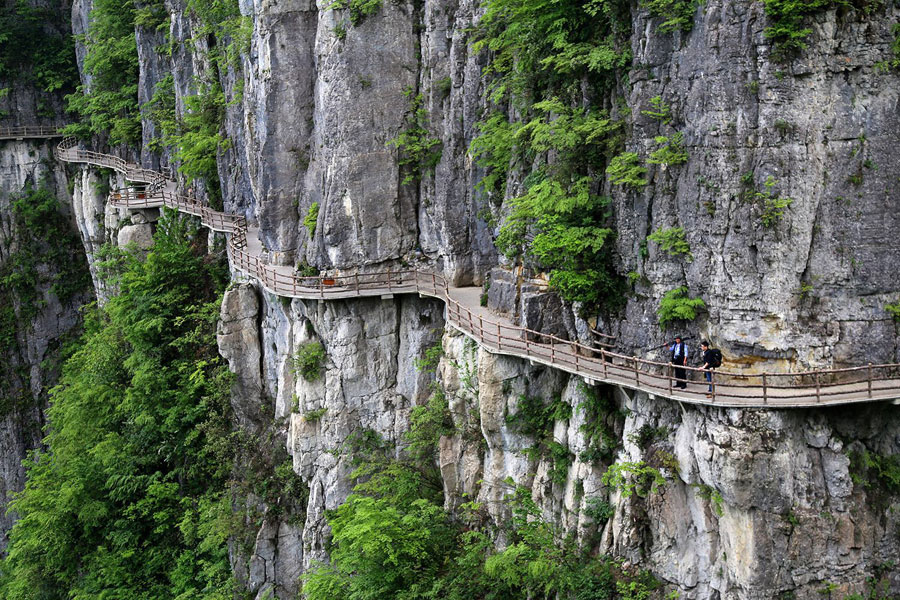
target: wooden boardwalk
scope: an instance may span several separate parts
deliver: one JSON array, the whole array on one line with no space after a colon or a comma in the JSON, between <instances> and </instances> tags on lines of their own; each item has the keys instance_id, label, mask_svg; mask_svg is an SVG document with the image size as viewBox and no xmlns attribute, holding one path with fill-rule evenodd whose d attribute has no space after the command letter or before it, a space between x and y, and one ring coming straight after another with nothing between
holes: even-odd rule
<instances>
[{"instance_id":1,"label":"wooden boardwalk","mask_svg":"<svg viewBox=\"0 0 900 600\"><path fill-rule=\"evenodd\" d=\"M474 340L489 352L518 357L580 376L589 382L604 382L678 401L722 407L790 408L828 406L875 401L893 401L900 398L900 364L868 365L855 368L791 373L746 373L717 370L712 394L708 394L702 371L690 368L687 389L678 389L669 364L627 356L520 327L480 306L481 287L452 287L444 277L437 273L412 269L332 276L301 277L292 267L266 264L257 228L249 227L243 217L223 213L203 206L194 198L176 194L175 182L160 173L129 164L116 157L80 149L75 140L66 139L57 146L56 156L62 161L88 164L115 169L131 181L146 184L144 191L124 190L111 192L109 201L112 205L132 209L166 206L199 217L204 225L215 231L226 233L228 257L233 268L277 296L315 300L330 300L365 297L389 298L396 294L416 294L440 299L446 303L446 319L449 324Z\"/></svg>"},{"instance_id":2,"label":"wooden boardwalk","mask_svg":"<svg viewBox=\"0 0 900 600\"><path fill-rule=\"evenodd\" d=\"M60 131L61 127L45 126L15 126L13 127L0 127L0 140L46 139L64 136Z\"/></svg>"}]
</instances>

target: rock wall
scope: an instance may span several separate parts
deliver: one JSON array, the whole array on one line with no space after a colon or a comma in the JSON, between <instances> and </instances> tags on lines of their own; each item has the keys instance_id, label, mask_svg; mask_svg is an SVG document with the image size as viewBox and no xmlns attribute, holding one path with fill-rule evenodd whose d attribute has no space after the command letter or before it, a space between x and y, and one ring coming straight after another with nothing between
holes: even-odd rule
<instances>
[{"instance_id":1,"label":"rock wall","mask_svg":"<svg viewBox=\"0 0 900 600\"><path fill-rule=\"evenodd\" d=\"M560 372L484 351L445 326L441 303L412 296L328 302L289 301L265 294L237 276L222 305L218 345L236 375L232 400L237 422L259 455L274 456L285 447L309 494L287 518L254 496L239 499L252 528L249 549L231 548L236 575L258 597L296 598L300 572L327 556L325 511L339 506L351 489L345 448L363 431L399 442L411 407L425 402L436 379L446 394L459 434L441 439L440 464L449 510L470 496L484 503L493 519L504 519L508 479L529 488L547 516L604 551L651 569L670 590L691 598L818 598L824 586L851 594L899 559L895 498L850 456L898 454L895 411L889 406L813 411L728 411L676 405L613 388L590 389ZM814 16L809 50L786 64L771 60L762 3L708 0L699 6L691 33L660 34L645 10L633 5L629 148L647 157L657 135L683 132L689 157L685 165L651 168L648 186L638 193L612 189L621 271L640 275L622 315L606 315L598 324L628 352L661 340L655 312L663 293L684 284L711 308L690 328L754 368L812 366L900 360L896 326L882 309L898 292L896 244L885 243L896 228L897 118L898 73L874 67L890 57L891 26L900 14L892 4L879 19L827 11ZM356 24L331 2L244 0L239 7L254 29L241 63L214 71L230 100L223 126L232 144L218 156L225 208L256 222L271 261L333 270L423 264L442 271L457 283L480 283L498 262L487 217L506 208L485 205L473 189L482 174L466 152L483 112L483 57L471 52L468 31L479 15L475 1L393 2ZM167 4L172 55L159 55L165 32L138 31L141 102L171 72L180 114L199 77L213 74L207 39L193 40L197 19L177 0ZM104 242L147 244L155 214L121 212L105 206L105 188L126 182L77 167L72 206L100 300L108 293L97 274L96 255ZM584 340L588 324L535 283L499 275L488 297L493 306L540 328ZM441 142L441 157L432 173L406 184L390 141L403 130L415 96L422 94L429 129ZM551 438L566 451L569 464L523 452L536 443L508 423L523 397L559 398L573 408L571 418L555 422ZM643 496L605 487L601 475L616 461L643 462L664 474L667 483ZM22 485L18 459L37 442L38 410L28 415L29 435L7 425L10 462L1 467L8 490ZM684 227L694 259L667 257L645 237L659 227ZM291 359L308 342L321 342L327 356L319 378L299 377ZM771 228L762 224L759 195L771 175L775 192L794 201ZM59 310L28 349L30 365L40 364L43 344L76 322ZM147 151L156 129L145 120L140 158L151 167L173 165L172 153ZM22 188L27 144L8 151L10 190ZM665 126L641 113L656 95L672 107L673 121ZM417 370L415 361L437 342L445 354L435 375ZM85 31L91 2L78 0L73 7L73 30ZM589 516L592 500L607 502L616 510L608 521ZM315 202L320 210L311 233L302 222ZM590 434L600 428L609 436L601 445ZM896 573L888 573L893 593L900 591Z\"/></svg>"},{"instance_id":2,"label":"rock wall","mask_svg":"<svg viewBox=\"0 0 900 600\"><path fill-rule=\"evenodd\" d=\"M654 136L683 132L689 160L683 165L650 167L649 184L642 192L615 192L619 250L625 271L635 271L642 276L619 324L610 323L628 349L637 349L658 339L655 310L664 292L684 284L707 303L710 312L689 330L710 339L732 357L748 356L747 366L766 367L827 367L898 361L897 329L883 305L896 300L899 285L893 266L900 257L896 245L883 243L896 230L900 198L894 189L900 158L890 150L898 144L898 72L882 64L892 59L893 25L900 17L900 7L888 5L875 17L852 11L827 10L810 17L809 48L790 61L775 61L764 29L770 25L761 2L711 1L701 4L690 34L660 34L654 30L660 22L641 11L634 12L630 105L634 117L628 146L645 156L655 147ZM669 257L652 242L644 252L645 237L659 228L684 227L694 260ZM764 202L753 193L764 192L767 178L772 177L774 194L794 200L771 228L763 224ZM655 96L671 106L672 122L666 125L644 113Z\"/></svg>"},{"instance_id":3,"label":"rock wall","mask_svg":"<svg viewBox=\"0 0 900 600\"><path fill-rule=\"evenodd\" d=\"M651 569L670 590L691 598L817 598L823 586L854 593L899 558L892 499L866 487L848 455L863 450L894 455L896 420L890 407L820 411L726 411L674 405L609 387L594 392L559 372L485 352L443 326L441 305L411 297L327 303L284 301L238 287L240 310L226 299L223 319L230 331L219 343L238 375L235 408L264 403L283 432L295 469L310 488L304 524L296 529L268 526L249 562L271 566L249 577L255 594L273 587L291 598L290 577L326 555L324 510L338 506L350 491L348 465L340 450L360 432L370 430L398 442L410 407L426 399L429 376L413 369L413 359L440 337L445 355L437 374L461 435L442 439L440 461L448 509L474 495L497 520L505 517L506 478L530 488L547 515L607 552ZM622 315L598 322L628 352L660 341L655 311L663 293L684 284L711 308L689 331L710 338L732 359L747 355L746 368L827 366L898 358L896 327L882 308L898 291L890 266L899 256L883 243L896 219L889 179L900 167L887 149L896 143L897 74L873 66L889 57L896 7L885 18L861 20L829 10L815 16L809 51L788 64L772 61L762 3L709 1L700 5L691 33L660 34L645 10L633 9L629 149L648 156L655 136L683 131L689 158L683 166L651 167L648 186L639 193L612 189L622 271L641 275ZM461 283L480 283L497 261L485 216L491 212L472 191L481 174L466 154L482 111L483 57L471 53L466 31L478 16L475 3L389 4L354 26L345 12L302 2L241 4L254 26L242 106L229 113L226 128L235 143L222 170L227 207L258 222L272 261L330 269L371 268L419 260ZM488 302L533 325L578 339L588 338L587 323L531 282L500 274ZM522 396L560 397L574 408L571 419L555 423L553 437L572 457L562 482L555 462L522 453L535 443L506 423ZM403 127L409 105L404 89L423 94L430 130L442 140L442 154L433 174L405 186L390 141ZM666 484L645 498L606 488L600 478L613 461L647 462L666 476ZM291 373L290 357L307 341L320 340L329 356L323 378L309 383ZM644 239L658 227L684 227L694 260L669 258ZM776 193L794 200L774 227L763 226L758 195L771 175ZM666 126L640 113L656 95L671 106L675 120ZM616 444L600 451L586 433L599 418ZM598 523L588 516L590 501L599 498L616 508L610 521ZM300 224L312 204L320 204L313 233ZM579 406L598 395L609 408L589 414ZM555 319L542 322L550 305Z\"/></svg>"}]
</instances>

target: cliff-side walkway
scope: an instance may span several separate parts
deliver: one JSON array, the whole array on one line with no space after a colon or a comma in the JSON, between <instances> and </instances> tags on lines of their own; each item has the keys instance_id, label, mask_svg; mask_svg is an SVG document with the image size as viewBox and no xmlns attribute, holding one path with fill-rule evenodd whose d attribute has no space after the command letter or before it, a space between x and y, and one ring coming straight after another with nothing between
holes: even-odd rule
<instances>
[{"instance_id":1,"label":"cliff-side walkway","mask_svg":"<svg viewBox=\"0 0 900 600\"><path fill-rule=\"evenodd\" d=\"M257 228L249 226L243 217L223 213L201 205L196 199L175 193L175 182L161 173L129 164L119 158L78 148L76 140L66 138L57 146L56 155L62 161L87 164L115 169L131 181L147 184L144 191L113 191L109 199L111 205L133 209L167 206L198 217L210 229L227 234L227 253L233 269L257 281L263 288L278 296L316 300L329 300L365 297L390 297L395 294L416 293L445 301L447 322L491 352L518 357L577 375L590 382L604 382L678 401L723 407L754 407L777 408L826 406L900 399L900 364L868 365L854 368L790 373L746 373L717 370L712 393L708 394L701 370L688 368L690 380L687 389L678 389L669 364L624 355L520 327L480 306L481 289L477 287L454 287L439 273L411 269L335 276L302 277L291 267L266 264Z\"/></svg>"}]
</instances>

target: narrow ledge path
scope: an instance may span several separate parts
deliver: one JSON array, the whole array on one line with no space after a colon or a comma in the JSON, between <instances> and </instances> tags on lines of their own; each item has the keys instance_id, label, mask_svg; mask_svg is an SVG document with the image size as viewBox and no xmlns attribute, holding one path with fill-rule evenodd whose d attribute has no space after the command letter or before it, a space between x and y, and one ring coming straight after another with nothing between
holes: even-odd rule
<instances>
[{"instance_id":1,"label":"narrow ledge path","mask_svg":"<svg viewBox=\"0 0 900 600\"><path fill-rule=\"evenodd\" d=\"M391 298L396 294L417 294L445 301L447 323L472 339L489 352L517 357L580 376L588 383L606 383L676 401L719 407L750 408L805 408L900 399L900 364L868 365L852 368L790 373L745 373L716 370L713 392L708 394L701 370L688 368L689 378L686 389L679 389L669 364L618 354L517 326L509 320L492 313L480 305L481 287L452 287L444 276L438 273L412 269L327 277L299 277L291 266L268 265L257 227L249 226L243 217L212 210L192 197L176 194L176 182L162 173L130 164L120 158L79 148L76 140L67 137L55 148L58 160L115 169L130 181L147 184L145 191L127 190L110 192L111 205L131 209L167 207L199 217L204 226L226 234L228 257L232 268L273 294L284 297L319 300L371 297ZM49 138L61 136L40 128L13 128L0 131L0 139Z\"/></svg>"}]
</instances>

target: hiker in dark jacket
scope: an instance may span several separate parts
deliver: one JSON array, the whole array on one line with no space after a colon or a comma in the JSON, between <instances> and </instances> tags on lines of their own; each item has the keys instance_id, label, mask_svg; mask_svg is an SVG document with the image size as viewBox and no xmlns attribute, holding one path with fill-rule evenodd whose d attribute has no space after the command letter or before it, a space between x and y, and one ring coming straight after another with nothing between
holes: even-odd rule
<instances>
[{"instance_id":1,"label":"hiker in dark jacket","mask_svg":"<svg viewBox=\"0 0 900 600\"><path fill-rule=\"evenodd\" d=\"M704 362L703 367L705 374L705 378L709 385L708 389L707 398L712 397L712 384L713 370L718 366L716 358L716 351L710 349L709 344L706 340L701 343L701 349L703 353L702 358Z\"/></svg>"},{"instance_id":2,"label":"hiker in dark jacket","mask_svg":"<svg viewBox=\"0 0 900 600\"><path fill-rule=\"evenodd\" d=\"M681 336L676 336L675 341L669 348L672 364L676 365L674 369L674 375L676 379L675 387L683 389L687 387L686 378L686 372L684 368L687 362L688 354L688 350L687 346L683 341Z\"/></svg>"}]
</instances>

